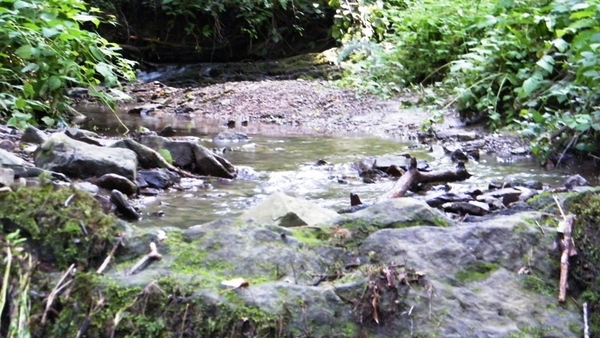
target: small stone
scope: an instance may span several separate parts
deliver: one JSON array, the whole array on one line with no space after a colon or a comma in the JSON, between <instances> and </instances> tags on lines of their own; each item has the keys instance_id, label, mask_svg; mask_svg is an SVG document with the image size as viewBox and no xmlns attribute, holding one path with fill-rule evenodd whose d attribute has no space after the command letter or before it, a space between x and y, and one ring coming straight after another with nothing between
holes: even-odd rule
<instances>
[{"instance_id":1,"label":"small stone","mask_svg":"<svg viewBox=\"0 0 600 338\"><path fill-rule=\"evenodd\" d=\"M250 138L247 134L243 133L231 132L222 132L217 135L213 140L214 143L229 143L246 142L250 140Z\"/></svg>"},{"instance_id":2,"label":"small stone","mask_svg":"<svg viewBox=\"0 0 600 338\"><path fill-rule=\"evenodd\" d=\"M15 143L9 140L3 140L1 141L0 142L0 148L5 150L10 151L14 150L16 147Z\"/></svg>"},{"instance_id":3,"label":"small stone","mask_svg":"<svg viewBox=\"0 0 600 338\"><path fill-rule=\"evenodd\" d=\"M116 189L123 193L127 195L132 195L136 193L138 188L136 184L127 178L123 176L109 173L110 174L105 174L100 177L96 179L91 179L92 182L100 187L110 190Z\"/></svg>"},{"instance_id":4,"label":"small stone","mask_svg":"<svg viewBox=\"0 0 600 338\"><path fill-rule=\"evenodd\" d=\"M170 137L175 136L176 132L173 128L172 126L165 126L165 127L161 129L158 133L159 136L168 137Z\"/></svg>"},{"instance_id":5,"label":"small stone","mask_svg":"<svg viewBox=\"0 0 600 338\"><path fill-rule=\"evenodd\" d=\"M80 182L73 183L73 187L79 190L87 192L93 195L95 195L99 193L100 189L98 186L92 183L84 181Z\"/></svg>"},{"instance_id":6,"label":"small stone","mask_svg":"<svg viewBox=\"0 0 600 338\"><path fill-rule=\"evenodd\" d=\"M4 186L8 186L14 183L14 170L13 170L9 168L0 168L0 187Z\"/></svg>"},{"instance_id":7,"label":"small stone","mask_svg":"<svg viewBox=\"0 0 600 338\"><path fill-rule=\"evenodd\" d=\"M48 136L44 132L32 126L28 126L25 130L21 138L21 142L32 143L37 144L41 144L47 140Z\"/></svg>"}]
</instances>

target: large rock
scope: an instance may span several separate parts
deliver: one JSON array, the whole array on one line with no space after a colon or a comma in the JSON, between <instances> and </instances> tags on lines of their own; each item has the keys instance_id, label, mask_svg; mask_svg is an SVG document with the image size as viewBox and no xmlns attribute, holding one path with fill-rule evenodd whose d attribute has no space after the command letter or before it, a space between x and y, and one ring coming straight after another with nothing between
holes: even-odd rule
<instances>
[{"instance_id":1,"label":"large rock","mask_svg":"<svg viewBox=\"0 0 600 338\"><path fill-rule=\"evenodd\" d=\"M180 178L177 174L170 171L166 169L156 169L152 170L140 170L139 173L140 178L146 183L146 187L161 189L165 189L170 187L179 182Z\"/></svg>"},{"instance_id":2,"label":"large rock","mask_svg":"<svg viewBox=\"0 0 600 338\"><path fill-rule=\"evenodd\" d=\"M237 220L220 220L192 227L182 232L166 230L169 238L181 238L162 244L151 235L143 237L137 255L144 255L148 241L156 241L164 258L134 276L126 276L119 271L111 273L122 285L144 287L161 276L170 275L180 282L195 285L194 295L185 301L216 303L226 306L235 299L235 307L252 306L285 321L284 332L296 336L337 337L493 337L526 336L528 332L551 332L553 337L575 337L583 325L577 308L557 306L555 295L557 258L551 259L555 234L548 227L544 233L535 225L522 220L542 217L540 213L530 212L492 218L487 221L446 227L416 225L436 222L437 214L423 203L410 199L374 205L368 213L364 212L361 219L366 222L375 220L396 227L376 230L357 246L349 248L339 247L329 240L315 241L297 236L304 228L292 230L274 225L264 226ZM223 281L241 277L249 283L246 287L224 291ZM400 216L401 209L410 214L402 219L403 225L391 220ZM524 267L529 268L531 275L516 273Z\"/></svg>"},{"instance_id":3,"label":"large rock","mask_svg":"<svg viewBox=\"0 0 600 338\"><path fill-rule=\"evenodd\" d=\"M396 198L375 204L364 209L348 214L343 215L335 222L339 225L353 228L363 225L380 229L387 228L395 228L419 225L446 226L453 224L451 220L440 211L429 206L423 201L406 197L404 198Z\"/></svg>"},{"instance_id":4,"label":"large rock","mask_svg":"<svg viewBox=\"0 0 600 338\"><path fill-rule=\"evenodd\" d=\"M5 150L0 148L0 167L5 167L22 166L27 165L25 161L17 156L8 151Z\"/></svg>"},{"instance_id":5,"label":"large rock","mask_svg":"<svg viewBox=\"0 0 600 338\"><path fill-rule=\"evenodd\" d=\"M41 168L62 173L70 177L79 178L99 177L105 174L114 173L125 177L131 180L135 180L137 173L137 161L136 154L132 151L127 149L102 147L89 144L75 140L62 133L55 133L48 138L39 148L35 156L35 165Z\"/></svg>"},{"instance_id":6,"label":"large rock","mask_svg":"<svg viewBox=\"0 0 600 338\"><path fill-rule=\"evenodd\" d=\"M577 337L570 329L582 326L579 314L558 306L554 295L556 282L549 283L544 286L542 280L552 280L559 277L550 257L557 257L553 248L555 234L549 229L543 232L534 224L527 223L522 220L540 218L540 213L527 212L508 216L493 218L484 222L446 228L422 226L399 229L384 229L371 234L360 247L361 260L376 257L381 263L400 262L426 274L434 290L435 297L423 301L414 297L414 327L433 336L448 337L508 337L524 328L544 327L552 330L552 337ZM516 273L522 268L532 270L530 275ZM549 294L540 293L539 287L550 289ZM527 289L532 281L539 283L532 289ZM430 312L435 320L428 319L426 314Z\"/></svg>"},{"instance_id":7,"label":"large rock","mask_svg":"<svg viewBox=\"0 0 600 338\"><path fill-rule=\"evenodd\" d=\"M330 222L339 215L335 212L321 207L311 202L286 195L282 193L274 193L266 199L243 214L240 219L247 220L252 220L258 224L275 224L284 227L290 227L308 225L317 225Z\"/></svg>"},{"instance_id":8,"label":"large rock","mask_svg":"<svg viewBox=\"0 0 600 338\"><path fill-rule=\"evenodd\" d=\"M185 138L173 140L154 135L145 135L140 138L140 143L156 151L163 149L168 150L175 166L182 168L196 174L228 178L234 178L236 174L234 166L227 160L215 154L208 149L198 144L198 139L194 138Z\"/></svg>"}]
</instances>

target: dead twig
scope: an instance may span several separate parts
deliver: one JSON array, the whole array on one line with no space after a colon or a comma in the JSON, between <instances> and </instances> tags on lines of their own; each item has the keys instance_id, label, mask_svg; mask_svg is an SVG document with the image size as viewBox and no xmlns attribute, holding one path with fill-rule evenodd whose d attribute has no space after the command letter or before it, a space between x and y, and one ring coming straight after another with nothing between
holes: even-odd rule
<instances>
[{"instance_id":1,"label":"dead twig","mask_svg":"<svg viewBox=\"0 0 600 338\"><path fill-rule=\"evenodd\" d=\"M43 315L41 321L42 324L45 324L47 317L47 315L55 299L60 293L66 287L71 284L72 280L70 280L64 284L63 283L67 277L72 274L75 269L75 264L72 264L67 270L61 277L59 281L55 287L49 295Z\"/></svg>"},{"instance_id":2,"label":"dead twig","mask_svg":"<svg viewBox=\"0 0 600 338\"><path fill-rule=\"evenodd\" d=\"M566 216L559 201L558 202L558 197L557 199L556 195L553 195L553 198L564 220L565 218L566 220Z\"/></svg>"},{"instance_id":3,"label":"dead twig","mask_svg":"<svg viewBox=\"0 0 600 338\"><path fill-rule=\"evenodd\" d=\"M589 338L590 336L589 331L588 312L588 303L586 302L584 302L583 307L583 311L584 329L584 338Z\"/></svg>"},{"instance_id":4,"label":"dead twig","mask_svg":"<svg viewBox=\"0 0 600 338\"><path fill-rule=\"evenodd\" d=\"M542 234L545 234L545 231L544 230L538 221L536 220L535 222L539 229L541 230Z\"/></svg>"},{"instance_id":5,"label":"dead twig","mask_svg":"<svg viewBox=\"0 0 600 338\"><path fill-rule=\"evenodd\" d=\"M149 246L150 248L150 253L144 256L128 271L127 275L132 275L142 270L150 263L155 260L159 260L162 259L162 255L158 252L155 242L151 242Z\"/></svg>"},{"instance_id":6,"label":"dead twig","mask_svg":"<svg viewBox=\"0 0 600 338\"><path fill-rule=\"evenodd\" d=\"M559 288L559 294L558 298L559 302L564 302L566 298L567 283L569 263L569 257L575 254L574 249L574 244L571 235L572 228L575 218L573 215L570 215L564 219L564 228L563 237L560 244L562 251L560 264L561 266Z\"/></svg>"},{"instance_id":7,"label":"dead twig","mask_svg":"<svg viewBox=\"0 0 600 338\"><path fill-rule=\"evenodd\" d=\"M102 274L107 267L114 256L115 253L119 246L122 245L122 237L117 238L117 242L111 250L101 265L97 270L97 274Z\"/></svg>"}]
</instances>

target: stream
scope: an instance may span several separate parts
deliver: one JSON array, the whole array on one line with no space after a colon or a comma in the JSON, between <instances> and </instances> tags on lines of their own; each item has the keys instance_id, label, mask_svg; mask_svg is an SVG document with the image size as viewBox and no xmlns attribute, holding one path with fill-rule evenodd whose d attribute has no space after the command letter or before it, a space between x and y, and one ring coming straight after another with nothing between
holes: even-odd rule
<instances>
[{"instance_id":1,"label":"stream","mask_svg":"<svg viewBox=\"0 0 600 338\"><path fill-rule=\"evenodd\" d=\"M290 195L310 200L324 207L339 211L349 207L349 193L357 193L365 204L374 201L382 194L390 190L395 182L386 179L370 184L363 183L352 164L366 158L383 155L408 153L428 162L434 170L450 168L454 165L439 146L422 145L406 139L396 140L353 136L326 137L300 136L292 127L278 126L240 127L232 129L226 127L227 120L170 116L161 118L128 114L120 110L119 117L133 131L142 126L156 131L169 124L178 132L178 136L195 136L201 138L202 145L212 149L223 149L212 142L216 134L226 130L244 132L251 136L251 141L240 144L229 144L223 156L239 169L240 175L235 181L209 177L203 181L183 179L180 185L185 188L181 190L171 189L156 196L143 196L137 202L143 216L137 226L171 226L183 228L211 221L220 217L234 217L256 204L270 194L280 191ZM568 176L578 172L586 172L581 168L560 168L552 170L543 170L535 159L529 157L505 158L483 154L478 162L470 161L466 165L473 177L463 182L451 183L452 189L471 188L485 189L491 181L536 180L550 187L560 186ZM104 109L80 109L91 119L84 127L109 136L115 136L124 131L114 115ZM317 166L316 162L321 159L327 161L327 165Z\"/></svg>"}]
</instances>

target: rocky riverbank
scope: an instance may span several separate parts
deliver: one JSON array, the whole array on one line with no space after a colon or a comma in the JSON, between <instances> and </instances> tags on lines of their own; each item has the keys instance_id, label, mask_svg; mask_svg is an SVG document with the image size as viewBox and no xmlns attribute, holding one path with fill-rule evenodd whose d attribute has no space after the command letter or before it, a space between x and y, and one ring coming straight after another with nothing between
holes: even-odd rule
<instances>
[{"instance_id":1,"label":"rocky riverbank","mask_svg":"<svg viewBox=\"0 0 600 338\"><path fill-rule=\"evenodd\" d=\"M237 166L199 143L197 138L173 136L171 130L135 132L128 138L108 139L81 128L41 131L32 127L22 132L5 126L0 127L0 225L6 276L0 336L25 323L32 336L253 337L580 337L584 327L579 304L599 293L594 284L599 260L594 250L600 240L592 225L600 214L598 192L576 177L555 191L534 182L503 182L476 190L456 192L443 187L423 200L408 197L387 199L340 214L307 201L276 192L241 215L181 229L171 227L141 228L117 219L136 220L139 216L134 197L160 193L171 186L186 190L182 178L201 184L207 175L235 181ZM409 114L392 103L307 81L287 80L292 82L229 83L202 88L172 87L159 82L136 85L130 92L137 93L140 106L130 108L134 114L216 114L223 119L223 127L247 132L258 126L283 125L295 132L373 134L388 136L417 135L417 123L428 115ZM581 217L573 236L581 259L573 262L568 302L560 304L556 302L560 254L556 246L559 211L557 203ZM471 160L494 144L507 144L468 130L448 128L433 135L462 147L448 150L448 156L457 161ZM395 155L354 164L356 174L364 180L393 179L408 169L407 157ZM425 174L433 168L419 161L416 168ZM592 312L592 325L598 324L597 312ZM518 152L514 142L508 152ZM234 134L222 134L225 141Z\"/></svg>"}]
</instances>

